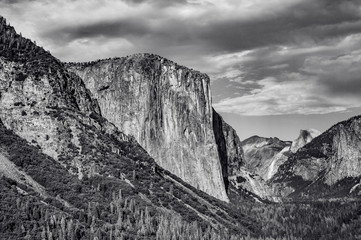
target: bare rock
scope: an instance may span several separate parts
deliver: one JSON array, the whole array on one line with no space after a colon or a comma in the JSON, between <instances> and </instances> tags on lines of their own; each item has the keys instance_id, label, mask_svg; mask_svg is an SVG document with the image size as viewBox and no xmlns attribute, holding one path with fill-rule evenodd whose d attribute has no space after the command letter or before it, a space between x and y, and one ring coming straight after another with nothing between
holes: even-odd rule
<instances>
[{"instance_id":1,"label":"bare rock","mask_svg":"<svg viewBox=\"0 0 361 240\"><path fill-rule=\"evenodd\" d=\"M286 141L283 141L277 138L267 138L256 136L254 136L242 141L242 146L245 156L244 160L247 170L262 177L262 179L266 181L270 179L277 171L279 166L285 162L289 156L289 152L291 143Z\"/></svg>"},{"instance_id":2,"label":"bare rock","mask_svg":"<svg viewBox=\"0 0 361 240\"><path fill-rule=\"evenodd\" d=\"M351 189L353 185L348 183L358 182L361 175L361 116L357 116L345 121L341 122L335 125L323 133L301 148L286 161L272 180L272 182L280 184L281 188L285 186L292 189L291 194L299 196L319 196L322 192L322 196L335 194L340 195L352 192ZM282 195L290 195L289 190L288 193Z\"/></svg>"},{"instance_id":3,"label":"bare rock","mask_svg":"<svg viewBox=\"0 0 361 240\"><path fill-rule=\"evenodd\" d=\"M297 139L295 139L292 143L290 151L294 153L298 151L297 150L313 140L316 137L321 134L321 132L315 129L309 129L305 130L300 130L300 133Z\"/></svg>"},{"instance_id":4,"label":"bare rock","mask_svg":"<svg viewBox=\"0 0 361 240\"><path fill-rule=\"evenodd\" d=\"M228 201L222 174L222 169L213 130L213 111L211 105L210 81L207 75L183 67L161 57L151 54L137 54L129 57L100 61L87 64L68 65L68 69L81 77L92 94L92 97L98 101L103 116L113 123L123 132L134 137L152 157L156 160L159 165L185 180L192 185L221 200Z\"/></svg>"}]
</instances>

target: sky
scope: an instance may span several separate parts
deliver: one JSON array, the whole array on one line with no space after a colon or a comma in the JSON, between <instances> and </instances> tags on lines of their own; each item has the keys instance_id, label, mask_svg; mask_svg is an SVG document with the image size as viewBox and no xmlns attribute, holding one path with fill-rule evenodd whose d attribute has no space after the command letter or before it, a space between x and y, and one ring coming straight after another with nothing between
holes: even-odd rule
<instances>
[{"instance_id":1,"label":"sky","mask_svg":"<svg viewBox=\"0 0 361 240\"><path fill-rule=\"evenodd\" d=\"M213 0L23 0L0 0L0 12L22 35L35 41L63 61L88 61L112 57L119 57L141 52L155 53L183 65L208 74L211 80L213 106L236 130L241 139L256 135L267 137L278 137L285 140L294 140L301 129L315 128L323 132L335 123L361 113L361 0Z\"/></svg>"}]
</instances>

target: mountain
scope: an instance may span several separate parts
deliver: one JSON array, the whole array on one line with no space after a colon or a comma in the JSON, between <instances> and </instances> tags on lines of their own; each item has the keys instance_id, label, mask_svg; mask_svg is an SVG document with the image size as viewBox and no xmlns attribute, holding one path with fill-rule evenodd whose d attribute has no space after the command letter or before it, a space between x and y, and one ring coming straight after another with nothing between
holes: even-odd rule
<instances>
[{"instance_id":1,"label":"mountain","mask_svg":"<svg viewBox=\"0 0 361 240\"><path fill-rule=\"evenodd\" d=\"M67 70L64 64L43 49L16 33L13 27L7 25L4 18L0 18L0 178L0 199L2 207L0 217L0 239L162 239L177 238L236 239L246 235L256 235L257 224L231 204L227 204L198 190L164 169L156 163L134 138L120 131L102 115L101 108L84 83L77 75ZM215 171L220 172L220 164L215 164ZM209 131L205 126L199 131ZM224 186L218 192L224 191ZM190 139L194 135L190 132Z\"/></svg>"},{"instance_id":2,"label":"mountain","mask_svg":"<svg viewBox=\"0 0 361 240\"><path fill-rule=\"evenodd\" d=\"M277 138L266 138L257 136L253 136L241 142L244 153L244 160L246 169L254 174L259 175L262 179L267 180L271 178L277 171L279 165L281 165L288 158L291 142L283 141Z\"/></svg>"},{"instance_id":3,"label":"mountain","mask_svg":"<svg viewBox=\"0 0 361 240\"><path fill-rule=\"evenodd\" d=\"M318 130L312 129L306 130L300 130L300 134L296 139L291 142L287 141L283 141L275 137L273 138L266 138L257 136L253 136L242 141L241 144L244 154L244 161L245 169L251 173L259 176L266 181L272 178L277 171L279 166L286 162L289 156L305 145L310 142L316 137L321 134Z\"/></svg>"},{"instance_id":4,"label":"mountain","mask_svg":"<svg viewBox=\"0 0 361 240\"><path fill-rule=\"evenodd\" d=\"M277 185L280 195L296 198L311 198L315 199L322 198L343 197L351 195L358 195L360 190L360 186L359 182L361 174L361 130L361 116L356 116L352 118L336 124L291 155L287 161L281 166L275 176L271 179L272 183Z\"/></svg>"},{"instance_id":5,"label":"mountain","mask_svg":"<svg viewBox=\"0 0 361 240\"><path fill-rule=\"evenodd\" d=\"M282 197L278 194L273 185L268 182L277 172L279 167L283 164L288 161L289 157L299 149L311 141L321 133L317 130L313 129L301 130L299 135L293 142L283 141L275 137L273 138L266 138L257 136L253 136L242 141L241 144L244 154L244 165L239 172L237 176L232 179L232 182L239 187L241 187L257 195L263 199L267 199L273 201L281 201Z\"/></svg>"},{"instance_id":6,"label":"mountain","mask_svg":"<svg viewBox=\"0 0 361 240\"><path fill-rule=\"evenodd\" d=\"M298 138L293 141L290 149L292 153L298 152L297 151L297 150L313 140L316 137L322 133L317 130L313 129L309 129L307 130L300 130L300 133Z\"/></svg>"},{"instance_id":7,"label":"mountain","mask_svg":"<svg viewBox=\"0 0 361 240\"><path fill-rule=\"evenodd\" d=\"M214 135L214 143L220 162L216 167L222 174L230 202L222 201L203 192L161 167L134 138L122 132L104 117L98 102L79 76L68 70L69 66L54 58L51 54L19 34L0 16L0 239L70 239L74 240L83 239L101 240L106 239L190 239L203 240L224 239L228 240L243 239L255 240L264 239L356 239L360 237L361 205L358 194L360 190L357 169L352 169L358 160L359 128L360 116L335 127L329 134L321 135L290 156L273 178L267 182L280 186L279 190L297 189L281 203L269 203L241 185L262 189L253 180L263 180L245 169L240 141L235 131L211 108L212 119L207 126ZM309 160L298 162L296 157L307 153L317 162L322 156L331 162L337 157L329 172L340 174L337 169L347 172L348 177L342 179L328 188L318 180L303 188L308 182L292 176L292 171ZM338 192L344 199L327 199L322 193L334 195ZM315 198L296 198L305 195L308 188ZM320 147L326 157L319 155ZM193 92L183 92L189 95L197 95ZM297 167L288 168L292 164Z\"/></svg>"},{"instance_id":8,"label":"mountain","mask_svg":"<svg viewBox=\"0 0 361 240\"><path fill-rule=\"evenodd\" d=\"M98 101L102 114L126 134L133 136L156 161L159 165L201 190L224 201L228 201L226 190L228 186L228 173L233 165L237 166L241 164L243 156L238 137L233 129L220 118L211 105L210 79L207 75L187 68L154 54L137 54L128 57L102 60L88 63L67 64L67 69L81 77L87 87L91 92L92 97Z\"/></svg>"}]
</instances>

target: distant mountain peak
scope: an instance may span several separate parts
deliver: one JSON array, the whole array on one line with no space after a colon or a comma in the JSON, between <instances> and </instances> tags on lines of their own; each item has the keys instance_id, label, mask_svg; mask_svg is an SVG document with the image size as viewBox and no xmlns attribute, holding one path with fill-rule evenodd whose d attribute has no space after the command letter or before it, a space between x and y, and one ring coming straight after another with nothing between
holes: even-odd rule
<instances>
[{"instance_id":1,"label":"distant mountain peak","mask_svg":"<svg viewBox=\"0 0 361 240\"><path fill-rule=\"evenodd\" d=\"M296 151L305 145L310 142L316 137L321 134L321 132L315 129L309 129L305 130L301 129L298 137L292 143L291 148L291 152L295 153Z\"/></svg>"}]
</instances>

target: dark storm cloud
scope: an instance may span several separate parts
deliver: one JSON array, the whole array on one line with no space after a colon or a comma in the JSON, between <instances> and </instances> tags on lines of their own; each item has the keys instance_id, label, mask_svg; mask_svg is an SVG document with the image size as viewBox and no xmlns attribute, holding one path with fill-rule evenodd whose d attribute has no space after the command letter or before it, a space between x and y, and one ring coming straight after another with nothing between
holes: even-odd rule
<instances>
[{"instance_id":1,"label":"dark storm cloud","mask_svg":"<svg viewBox=\"0 0 361 240\"><path fill-rule=\"evenodd\" d=\"M0 0L0 3L11 4L16 4L21 3L27 0ZM31 1L36 1L34 0L28 0Z\"/></svg>"},{"instance_id":2,"label":"dark storm cloud","mask_svg":"<svg viewBox=\"0 0 361 240\"><path fill-rule=\"evenodd\" d=\"M202 38L218 49L230 51L238 51L272 45L287 44L300 44L306 41L311 41L318 42L334 37L340 37L355 33L361 32L361 26L360 1L336 1L325 0L312 2L308 1L298 4L291 9L274 15L259 16L257 19L253 19L249 21L241 19L234 18L224 21L213 21L203 29L199 28Z\"/></svg>"},{"instance_id":3,"label":"dark storm cloud","mask_svg":"<svg viewBox=\"0 0 361 240\"><path fill-rule=\"evenodd\" d=\"M361 50L357 50L350 53L339 55L336 57L311 57L305 61L305 63L303 71L312 75L312 74L316 76L319 83L324 86L329 93L334 96L343 96L345 95L359 97L361 90Z\"/></svg>"},{"instance_id":4,"label":"dark storm cloud","mask_svg":"<svg viewBox=\"0 0 361 240\"><path fill-rule=\"evenodd\" d=\"M360 1L336 1L332 0L310 1L304 1L275 14L265 12L249 19L244 19L241 14L231 12L235 16L218 18L215 14L222 14L210 8L209 12L198 17L193 15L191 17L179 19L179 15L175 12L174 17L166 11L176 11L176 9L170 10L166 7L176 4L187 5L187 1L170 1L160 0L156 1L142 0L124 1L130 4L146 4L150 5L149 12L158 10L159 16L138 14L134 8L134 19L118 19L110 21L105 18L98 21L85 24L74 24L63 26L56 26L52 29L43 31L42 35L59 43L59 39L64 38L64 41L70 41L84 37L93 38L100 36L109 37L138 37L147 35L147 44L159 48L165 45L169 46L183 44L206 51L225 52L239 51L274 45L291 44L301 44L305 42L318 43L334 38L361 32ZM153 22L152 26L148 22Z\"/></svg>"},{"instance_id":5,"label":"dark storm cloud","mask_svg":"<svg viewBox=\"0 0 361 240\"><path fill-rule=\"evenodd\" d=\"M125 19L127 20L111 21L103 21L94 23L75 26L65 26L57 29L53 29L49 31L44 32L41 36L45 38L50 39L55 42L60 43L66 43L72 41L76 39L89 38L104 37L108 38L125 37L141 37L144 35L149 34L151 30L146 22L138 21L135 19Z\"/></svg>"},{"instance_id":6,"label":"dark storm cloud","mask_svg":"<svg viewBox=\"0 0 361 240\"><path fill-rule=\"evenodd\" d=\"M361 89L361 75L356 76L348 77L348 79L345 79L345 77L340 77L328 76L328 78L323 78L322 81L328 88L330 90L331 94L334 94L339 96L348 95L360 95Z\"/></svg>"},{"instance_id":7,"label":"dark storm cloud","mask_svg":"<svg viewBox=\"0 0 361 240\"><path fill-rule=\"evenodd\" d=\"M166 6L187 4L189 3L185 0L121 0L124 2L128 4L141 4L145 3L156 4L156 5L165 7Z\"/></svg>"}]
</instances>

